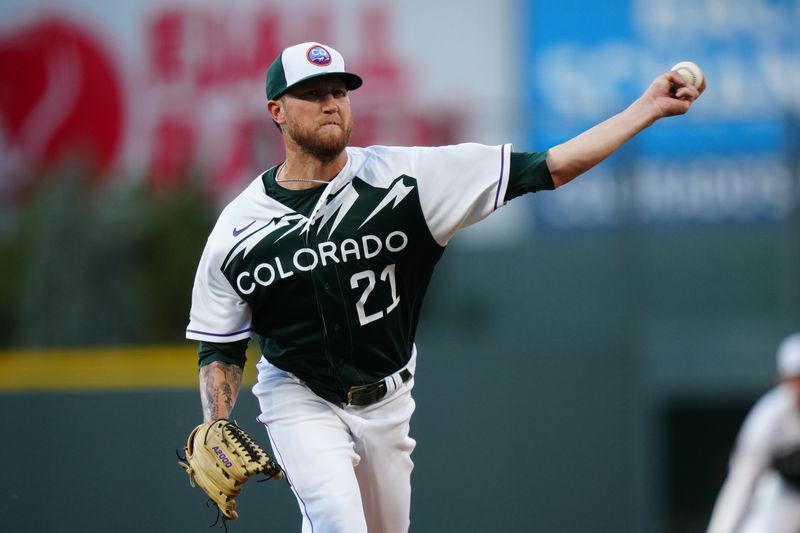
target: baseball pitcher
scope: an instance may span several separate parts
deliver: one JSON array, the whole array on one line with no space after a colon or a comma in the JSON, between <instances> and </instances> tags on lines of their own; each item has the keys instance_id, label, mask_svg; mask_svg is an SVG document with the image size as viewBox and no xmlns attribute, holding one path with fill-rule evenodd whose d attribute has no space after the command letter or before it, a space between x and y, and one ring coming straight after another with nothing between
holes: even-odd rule
<instances>
[{"instance_id":1,"label":"baseball pitcher","mask_svg":"<svg viewBox=\"0 0 800 533\"><path fill-rule=\"evenodd\" d=\"M246 348L251 337L259 346L258 379L253 389L277 465L268 472L283 472L297 498L304 533L398 533L409 531L413 441L408 426L415 406L412 394L417 353L414 341L423 299L434 268L452 237L461 229L478 222L514 198L530 192L558 188L605 159L629 139L660 118L685 113L706 86L695 88L673 71L663 74L626 110L565 143L538 153L517 153L510 144L491 146L476 144L434 147L347 146L353 125L349 93L361 87L363 79L346 69L343 56L330 46L310 41L283 49L267 72L266 97L269 117L283 133L286 160L262 173L222 211L203 252L195 279L187 338L199 341L200 389L205 423L229 419L239 392Z\"/></svg>"}]
</instances>

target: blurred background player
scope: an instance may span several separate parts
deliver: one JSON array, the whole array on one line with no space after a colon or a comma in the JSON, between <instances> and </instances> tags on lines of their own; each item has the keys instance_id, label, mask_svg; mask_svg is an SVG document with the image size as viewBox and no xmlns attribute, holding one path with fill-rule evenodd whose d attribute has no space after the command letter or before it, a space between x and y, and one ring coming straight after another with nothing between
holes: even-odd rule
<instances>
[{"instance_id":1,"label":"blurred background player","mask_svg":"<svg viewBox=\"0 0 800 533\"><path fill-rule=\"evenodd\" d=\"M777 352L778 385L771 389L756 403L747 416L739 433L730 462L729 473L716 502L707 533L800 533L800 333L794 333L782 341Z\"/></svg>"}]
</instances>

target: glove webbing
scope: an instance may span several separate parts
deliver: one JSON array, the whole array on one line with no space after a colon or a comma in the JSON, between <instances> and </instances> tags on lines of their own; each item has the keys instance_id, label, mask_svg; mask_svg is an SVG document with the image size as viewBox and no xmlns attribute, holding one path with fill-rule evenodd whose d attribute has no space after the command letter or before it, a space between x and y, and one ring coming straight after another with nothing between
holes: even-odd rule
<instances>
[{"instance_id":1,"label":"glove webbing","mask_svg":"<svg viewBox=\"0 0 800 533\"><path fill-rule=\"evenodd\" d=\"M223 435L234 443L239 450L243 451L250 460L257 463L268 457L261 447L252 440L250 436L234 423L228 422L223 428ZM258 473L263 473L268 480L280 472L280 467L273 461L265 461L267 462L259 467Z\"/></svg>"},{"instance_id":2,"label":"glove webbing","mask_svg":"<svg viewBox=\"0 0 800 533\"><path fill-rule=\"evenodd\" d=\"M250 460L257 462L261 460L262 454L259 448L249 437L243 430L233 423L229 422L224 425L223 430L226 440L229 439L239 448L243 449Z\"/></svg>"}]
</instances>

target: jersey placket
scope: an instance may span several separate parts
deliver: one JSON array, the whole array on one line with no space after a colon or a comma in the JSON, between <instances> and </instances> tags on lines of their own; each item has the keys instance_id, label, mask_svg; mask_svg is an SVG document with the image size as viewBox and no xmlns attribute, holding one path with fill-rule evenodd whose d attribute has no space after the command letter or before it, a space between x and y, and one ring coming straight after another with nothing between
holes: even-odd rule
<instances>
[{"instance_id":1,"label":"jersey placket","mask_svg":"<svg viewBox=\"0 0 800 533\"><path fill-rule=\"evenodd\" d=\"M350 336L346 300L339 274L339 267L334 261L327 269L318 269L310 273L318 312L323 328L324 351L332 372L336 377L341 385L342 391L346 389L344 384L348 381L347 376L342 375L343 366L347 364L346 356L350 351ZM320 222L320 213L324 208L329 198L342 180L342 172L332 180L326 186L310 215L304 229L307 246L318 248L324 234L321 227L317 227Z\"/></svg>"}]
</instances>

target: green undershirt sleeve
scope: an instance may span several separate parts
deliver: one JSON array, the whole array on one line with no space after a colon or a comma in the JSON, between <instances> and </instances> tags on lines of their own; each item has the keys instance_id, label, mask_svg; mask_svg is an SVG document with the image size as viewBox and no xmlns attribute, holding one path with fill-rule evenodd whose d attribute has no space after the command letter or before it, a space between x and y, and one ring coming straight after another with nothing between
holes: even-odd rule
<instances>
[{"instance_id":1,"label":"green undershirt sleeve","mask_svg":"<svg viewBox=\"0 0 800 533\"><path fill-rule=\"evenodd\" d=\"M199 367L202 367L214 361L219 361L228 364L233 364L238 366L244 368L246 360L246 350L250 339L244 339L239 341L227 343L216 343L201 341L198 348Z\"/></svg>"},{"instance_id":2,"label":"green undershirt sleeve","mask_svg":"<svg viewBox=\"0 0 800 533\"><path fill-rule=\"evenodd\" d=\"M512 152L510 156L509 175L509 182L504 198L506 202L521 195L542 190L551 190L555 188L546 160L548 152Z\"/></svg>"}]
</instances>

